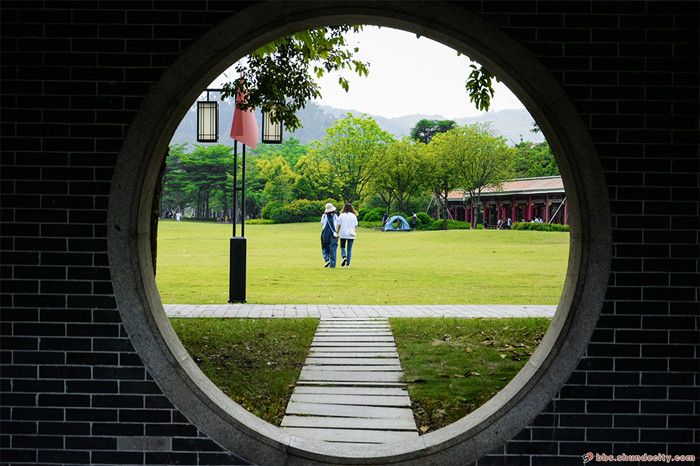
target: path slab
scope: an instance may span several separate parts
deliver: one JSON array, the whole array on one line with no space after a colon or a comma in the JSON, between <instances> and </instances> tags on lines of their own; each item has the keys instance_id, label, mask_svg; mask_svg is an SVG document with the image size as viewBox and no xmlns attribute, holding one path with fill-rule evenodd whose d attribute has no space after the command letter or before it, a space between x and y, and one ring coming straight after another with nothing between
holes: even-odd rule
<instances>
[{"instance_id":1,"label":"path slab","mask_svg":"<svg viewBox=\"0 0 700 466\"><path fill-rule=\"evenodd\" d=\"M303 403L332 404L352 405L363 406L377 406L410 407L411 404L409 396L383 396L363 395L305 394L294 393L291 398L291 401Z\"/></svg>"},{"instance_id":2,"label":"path slab","mask_svg":"<svg viewBox=\"0 0 700 466\"><path fill-rule=\"evenodd\" d=\"M356 366L358 365L365 366L400 365L400 360L396 358L378 357L325 357L311 356L306 359L306 364L311 365L327 365L325 366L333 365Z\"/></svg>"},{"instance_id":3,"label":"path slab","mask_svg":"<svg viewBox=\"0 0 700 466\"><path fill-rule=\"evenodd\" d=\"M341 429L320 429L308 428L302 429L291 427L285 429L290 433L306 437L312 436L317 440L338 443L380 444L387 443L397 443L414 439L418 437L418 432L390 431L377 431Z\"/></svg>"},{"instance_id":4,"label":"path slab","mask_svg":"<svg viewBox=\"0 0 700 466\"><path fill-rule=\"evenodd\" d=\"M304 415L331 416L349 418L353 417L369 419L399 419L408 420L413 419L413 414L412 410L408 408L388 407L360 406L351 405L329 404L303 403L289 402L287 409L287 414Z\"/></svg>"},{"instance_id":5,"label":"path slab","mask_svg":"<svg viewBox=\"0 0 700 466\"><path fill-rule=\"evenodd\" d=\"M365 386L357 387L335 386L307 386L301 385L296 387L294 393L297 394L311 394L334 395L361 395L384 396L404 396L408 397L408 392L406 388L378 387L369 387Z\"/></svg>"},{"instance_id":6,"label":"path slab","mask_svg":"<svg viewBox=\"0 0 700 466\"><path fill-rule=\"evenodd\" d=\"M310 371L302 370L299 381L322 381L328 383L336 381L347 382L400 382L403 373L401 371L387 372L373 372L351 371Z\"/></svg>"},{"instance_id":7,"label":"path slab","mask_svg":"<svg viewBox=\"0 0 700 466\"><path fill-rule=\"evenodd\" d=\"M289 415L284 418L281 427L288 427L315 428L338 429L385 430L396 430L415 431L415 421L412 419L381 419L330 417L312 416L299 416Z\"/></svg>"}]
</instances>

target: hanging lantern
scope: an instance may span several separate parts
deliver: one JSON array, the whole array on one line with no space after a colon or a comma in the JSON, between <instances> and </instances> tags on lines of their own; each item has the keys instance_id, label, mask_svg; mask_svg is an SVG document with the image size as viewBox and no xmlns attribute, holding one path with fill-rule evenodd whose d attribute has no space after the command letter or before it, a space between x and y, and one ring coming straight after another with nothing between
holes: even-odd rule
<instances>
[{"instance_id":1,"label":"hanging lantern","mask_svg":"<svg viewBox=\"0 0 700 466\"><path fill-rule=\"evenodd\" d=\"M218 142L218 101L197 101L197 142Z\"/></svg>"},{"instance_id":2,"label":"hanging lantern","mask_svg":"<svg viewBox=\"0 0 700 466\"><path fill-rule=\"evenodd\" d=\"M270 116L270 115L274 115L274 109L267 114L263 112L262 115L262 133L261 142L269 144L282 144L282 132L283 130L281 122L272 122Z\"/></svg>"}]
</instances>

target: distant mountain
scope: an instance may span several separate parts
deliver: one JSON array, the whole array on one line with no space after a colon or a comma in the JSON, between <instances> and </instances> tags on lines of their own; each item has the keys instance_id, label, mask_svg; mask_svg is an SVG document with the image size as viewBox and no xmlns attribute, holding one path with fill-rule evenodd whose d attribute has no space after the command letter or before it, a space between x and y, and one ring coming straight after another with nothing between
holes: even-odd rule
<instances>
[{"instance_id":1,"label":"distant mountain","mask_svg":"<svg viewBox=\"0 0 700 466\"><path fill-rule=\"evenodd\" d=\"M494 128L514 146L522 140L541 143L544 139L542 133L531 133L534 121L526 109L519 110L503 110L495 112L488 112L475 117L459 118L449 118L439 115L416 114L392 118L372 115L368 115L375 119L381 128L398 137L409 136L412 127L419 121L423 119L432 119L436 120L453 119L459 125L471 124L489 121L493 123ZM284 137L291 136L300 140L301 144L307 144L315 140L321 140L325 137L327 128L333 125L336 120L340 119L348 113L358 116L363 113L353 110L335 108L310 102L298 115L303 126L294 133L285 132ZM170 144L196 143L196 104L188 112L177 129ZM233 100L219 102L220 126L220 143L229 145L234 142L229 136L233 113ZM259 127L261 127L261 117L260 112L255 112Z\"/></svg>"}]
</instances>

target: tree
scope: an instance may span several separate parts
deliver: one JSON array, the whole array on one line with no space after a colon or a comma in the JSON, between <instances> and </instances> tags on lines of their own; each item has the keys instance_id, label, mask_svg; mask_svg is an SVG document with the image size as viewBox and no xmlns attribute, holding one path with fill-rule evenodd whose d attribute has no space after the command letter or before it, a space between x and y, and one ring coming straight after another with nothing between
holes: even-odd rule
<instances>
[{"instance_id":1,"label":"tree","mask_svg":"<svg viewBox=\"0 0 700 466\"><path fill-rule=\"evenodd\" d=\"M298 176L292 170L286 160L280 156L271 160L257 160L258 176L259 181L266 183L264 189L269 201L276 201L285 203L293 200L292 195L292 190L297 180Z\"/></svg>"},{"instance_id":2,"label":"tree","mask_svg":"<svg viewBox=\"0 0 700 466\"><path fill-rule=\"evenodd\" d=\"M392 202L396 202L398 212L402 213L409 198L417 194L425 184L426 145L420 142L407 137L401 140L388 144L378 159L377 169L372 181L373 190L379 195L387 206L387 214L389 214Z\"/></svg>"},{"instance_id":3,"label":"tree","mask_svg":"<svg viewBox=\"0 0 700 466\"><path fill-rule=\"evenodd\" d=\"M471 206L479 208L481 192L487 186L496 187L500 186L503 180L511 176L514 154L513 149L507 145L505 138L498 135L489 123L459 127L445 134L445 149L453 153L456 161L456 166L460 187L469 193ZM476 218L472 217L472 227L476 228Z\"/></svg>"},{"instance_id":4,"label":"tree","mask_svg":"<svg viewBox=\"0 0 700 466\"><path fill-rule=\"evenodd\" d=\"M411 130L411 138L418 140L424 144L428 144L435 134L446 132L454 128L456 124L454 120L434 120L422 119Z\"/></svg>"},{"instance_id":5,"label":"tree","mask_svg":"<svg viewBox=\"0 0 700 466\"><path fill-rule=\"evenodd\" d=\"M229 207L232 192L230 180L230 174L233 170L233 148L218 144L209 146L195 145L195 149L191 153L187 153L181 148L172 148L168 161L164 186L164 196L166 200L173 198L177 200L174 209L181 208L186 204L195 204L197 215L209 219L212 208L223 212Z\"/></svg>"},{"instance_id":6,"label":"tree","mask_svg":"<svg viewBox=\"0 0 700 466\"><path fill-rule=\"evenodd\" d=\"M168 212L173 213L179 206L183 206L187 202L186 191L186 183L185 168L181 159L186 150L187 143L170 146L163 173L160 206L160 215L163 216Z\"/></svg>"},{"instance_id":7,"label":"tree","mask_svg":"<svg viewBox=\"0 0 700 466\"><path fill-rule=\"evenodd\" d=\"M254 149L248 151L248 155L256 158L256 160L271 159L281 156L288 163L290 167L294 167L300 158L308 152L308 146L300 143L300 140L293 137L288 137L280 144L260 144Z\"/></svg>"},{"instance_id":8,"label":"tree","mask_svg":"<svg viewBox=\"0 0 700 466\"><path fill-rule=\"evenodd\" d=\"M425 173L426 179L426 185L430 190L435 199L444 221L443 228L447 230L447 202L449 193L458 187L457 165L456 158L460 153L452 149L450 132L436 134L428 145L426 153L426 169Z\"/></svg>"},{"instance_id":9,"label":"tree","mask_svg":"<svg viewBox=\"0 0 700 466\"><path fill-rule=\"evenodd\" d=\"M256 50L237 65L236 70L240 74L240 78L225 84L223 88L222 99L244 92L248 98L243 102L237 103L238 108L242 110L261 108L264 113L270 114L273 121L281 121L285 127L292 131L301 126L295 112L304 107L309 100L321 97L320 88L309 71L311 67L316 78L320 78L327 72L349 69L361 76L367 76L369 72L369 65L353 58L359 48L350 49L345 40L344 34L351 32L359 32L363 27L359 25L341 25L302 31L276 40ZM338 84L347 91L349 87L349 81L341 76Z\"/></svg>"},{"instance_id":10,"label":"tree","mask_svg":"<svg viewBox=\"0 0 700 466\"><path fill-rule=\"evenodd\" d=\"M538 144L526 141L519 144L515 147L515 171L518 177L531 177L554 176L559 175L559 169L547 140Z\"/></svg>"},{"instance_id":11,"label":"tree","mask_svg":"<svg viewBox=\"0 0 700 466\"><path fill-rule=\"evenodd\" d=\"M327 129L327 135L320 144L316 141L311 144L312 148L319 154L320 159L327 161L333 169L333 174L338 178L341 196L340 200L347 202L360 202L366 194L366 189L376 169L377 155L384 146L393 140L391 135L379 127L375 120L367 116L358 117L348 114L345 118L336 121L332 127Z\"/></svg>"},{"instance_id":12,"label":"tree","mask_svg":"<svg viewBox=\"0 0 700 466\"><path fill-rule=\"evenodd\" d=\"M303 192L309 200L337 199L341 197L340 181L332 165L326 160L322 160L318 150L316 148L312 148L307 155L300 158L294 170L300 177L298 182L294 189L299 193ZM308 184L308 188L306 188L305 184Z\"/></svg>"}]
</instances>

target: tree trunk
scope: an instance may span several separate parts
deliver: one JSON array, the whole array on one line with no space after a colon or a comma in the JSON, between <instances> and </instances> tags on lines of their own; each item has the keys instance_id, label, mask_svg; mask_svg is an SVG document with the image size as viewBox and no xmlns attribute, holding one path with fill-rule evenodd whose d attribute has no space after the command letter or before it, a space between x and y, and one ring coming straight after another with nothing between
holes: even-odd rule
<instances>
[{"instance_id":1,"label":"tree trunk","mask_svg":"<svg viewBox=\"0 0 700 466\"><path fill-rule=\"evenodd\" d=\"M150 242L154 276L155 276L157 267L157 239L159 215L159 208L162 196L163 178L168 154L167 151L160 168L154 192L151 209L150 234Z\"/></svg>"}]
</instances>

